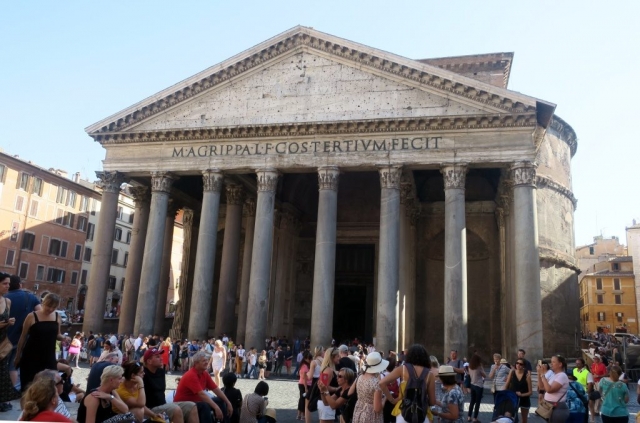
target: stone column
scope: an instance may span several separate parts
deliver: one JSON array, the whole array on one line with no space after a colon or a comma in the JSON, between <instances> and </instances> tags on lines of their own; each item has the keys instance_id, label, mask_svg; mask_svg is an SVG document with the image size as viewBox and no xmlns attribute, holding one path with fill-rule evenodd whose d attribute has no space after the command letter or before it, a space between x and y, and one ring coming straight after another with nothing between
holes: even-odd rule
<instances>
[{"instance_id":1,"label":"stone column","mask_svg":"<svg viewBox=\"0 0 640 423\"><path fill-rule=\"evenodd\" d=\"M171 261L175 220L175 216L178 210L177 204L171 200L168 207L167 216L165 220L163 252L162 257L162 262L158 295L155 313L154 332L163 336L167 335L164 330L168 290L171 282Z\"/></svg>"},{"instance_id":2,"label":"stone column","mask_svg":"<svg viewBox=\"0 0 640 423\"><path fill-rule=\"evenodd\" d=\"M258 194L256 206L256 220L252 255L250 285L248 300L248 309L245 333L245 348L255 347L260 349L264 342L266 334L268 311L271 258L273 246L273 223L274 207L278 176L278 172L274 168L257 169Z\"/></svg>"},{"instance_id":3,"label":"stone column","mask_svg":"<svg viewBox=\"0 0 640 423\"><path fill-rule=\"evenodd\" d=\"M86 333L90 331L101 332L103 327L104 311L108 287L108 280L110 269L119 194L121 185L124 180L123 175L117 172L95 172L100 181L99 185L102 190L101 209L98 219L92 256L92 263L85 305L85 313L83 329Z\"/></svg>"},{"instance_id":4,"label":"stone column","mask_svg":"<svg viewBox=\"0 0 640 423\"><path fill-rule=\"evenodd\" d=\"M513 288L512 280L509 276L508 261L509 244L507 237L507 229L512 199L512 181L506 178L503 170L503 175L500 182L496 199L497 207L495 213L499 234L500 266L500 310L502 355L505 357L511 357L516 355L514 348L515 340L513 339L512 332L514 325L509 323L515 321L513 310L514 306L514 302L511 295Z\"/></svg>"},{"instance_id":5,"label":"stone column","mask_svg":"<svg viewBox=\"0 0 640 423\"><path fill-rule=\"evenodd\" d=\"M529 162L519 162L512 166L514 201L513 205L515 241L514 256L515 268L516 314L515 318L518 348L524 348L532 361L543 358L543 339L540 276L535 182L536 174L536 165Z\"/></svg>"},{"instance_id":6,"label":"stone column","mask_svg":"<svg viewBox=\"0 0 640 423\"><path fill-rule=\"evenodd\" d=\"M396 349L397 342L396 307L398 299L399 276L400 216L400 183L402 171L401 166L393 165L384 165L379 168L381 188L380 230L378 266L377 303L376 328L376 350L385 351Z\"/></svg>"},{"instance_id":7,"label":"stone column","mask_svg":"<svg viewBox=\"0 0 640 423\"><path fill-rule=\"evenodd\" d=\"M414 196L412 183L403 181L401 184L400 199L401 208L400 215L399 254L400 258L399 283L398 319L397 323L398 331L398 345L396 351L405 350L414 343L415 302L416 260L415 261L416 249L415 241L416 201Z\"/></svg>"},{"instance_id":8,"label":"stone column","mask_svg":"<svg viewBox=\"0 0 640 423\"><path fill-rule=\"evenodd\" d=\"M290 298L291 263L295 262L294 245L299 229L299 221L298 217L299 213L291 204L286 203L282 205L280 214L279 235L277 246L277 256L275 262L275 277L274 281L275 289L275 295L271 302L273 309L270 333L279 336L288 335L287 330L284 325L285 320L285 316L288 312L286 305Z\"/></svg>"},{"instance_id":9,"label":"stone column","mask_svg":"<svg viewBox=\"0 0 640 423\"><path fill-rule=\"evenodd\" d=\"M444 283L444 356L448 357L451 350L457 350L461 356L467 355L468 331L467 297L466 256L465 188L466 165L460 164L444 165L441 170L444 179L445 195L445 260Z\"/></svg>"},{"instance_id":10,"label":"stone column","mask_svg":"<svg viewBox=\"0 0 640 423\"><path fill-rule=\"evenodd\" d=\"M223 173L216 168L203 171L204 192L203 197L199 232L195 266L193 288L191 296L191 316L188 327L188 339L207 339L213 286L214 268L216 253L217 242L218 220L221 190L223 182Z\"/></svg>"},{"instance_id":11,"label":"stone column","mask_svg":"<svg viewBox=\"0 0 640 423\"><path fill-rule=\"evenodd\" d=\"M149 221L146 236L139 291L134 328L135 333L151 334L154 328L156 305L159 297L158 293L160 284L161 269L167 212L170 190L175 177L167 172L152 172L151 185L152 191Z\"/></svg>"},{"instance_id":12,"label":"stone column","mask_svg":"<svg viewBox=\"0 0 640 423\"><path fill-rule=\"evenodd\" d=\"M333 311L335 279L336 234L337 228L337 206L339 175L339 168L331 166L326 166L318 168L319 200L317 219L312 306L311 329L311 345L322 345L327 346L331 345L333 326Z\"/></svg>"},{"instance_id":13,"label":"stone column","mask_svg":"<svg viewBox=\"0 0 640 423\"><path fill-rule=\"evenodd\" d=\"M178 299L172 328L170 333L171 339L182 339L186 336L188 309L189 309L191 288L189 281L191 260L192 242L193 225L194 213L191 209L185 208L183 211L182 226L183 224L183 243L181 271L180 281L177 288L178 294Z\"/></svg>"},{"instance_id":14,"label":"stone column","mask_svg":"<svg viewBox=\"0 0 640 423\"><path fill-rule=\"evenodd\" d=\"M250 285L251 267L255 226L256 206L256 200L253 198L248 198L245 202L244 210L246 215L245 234L243 258L242 265L239 307L236 336L236 343L243 343L245 338L248 308L249 289Z\"/></svg>"},{"instance_id":15,"label":"stone column","mask_svg":"<svg viewBox=\"0 0 640 423\"><path fill-rule=\"evenodd\" d=\"M135 313L139 290L142 265L146 234L150 210L150 197L147 187L138 186L136 187L130 187L129 191L134 199L135 208L128 262L125 274L125 287L122 302L118 328L118 333L123 334L132 334L134 329Z\"/></svg>"},{"instance_id":16,"label":"stone column","mask_svg":"<svg viewBox=\"0 0 640 423\"><path fill-rule=\"evenodd\" d=\"M234 184L226 184L226 213L219 287L217 303L214 335L219 336L226 334L235 338L234 330L236 326L235 313L236 296L237 292L238 265L242 224L242 219L244 192L242 186Z\"/></svg>"}]
</instances>

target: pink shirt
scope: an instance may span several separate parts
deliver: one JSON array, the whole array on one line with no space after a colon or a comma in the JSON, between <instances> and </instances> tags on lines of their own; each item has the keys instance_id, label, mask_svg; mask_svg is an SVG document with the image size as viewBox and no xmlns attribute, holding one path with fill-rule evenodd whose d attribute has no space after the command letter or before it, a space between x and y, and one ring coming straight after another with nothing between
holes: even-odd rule
<instances>
[{"instance_id":1,"label":"pink shirt","mask_svg":"<svg viewBox=\"0 0 640 423\"><path fill-rule=\"evenodd\" d=\"M300 376L299 380L299 384L304 384L305 382L304 378L303 380L303 375L307 373L309 369L310 368L306 365L308 364L302 364L300 367L299 372ZM311 386L312 384L312 379L310 379L306 381L307 386Z\"/></svg>"}]
</instances>

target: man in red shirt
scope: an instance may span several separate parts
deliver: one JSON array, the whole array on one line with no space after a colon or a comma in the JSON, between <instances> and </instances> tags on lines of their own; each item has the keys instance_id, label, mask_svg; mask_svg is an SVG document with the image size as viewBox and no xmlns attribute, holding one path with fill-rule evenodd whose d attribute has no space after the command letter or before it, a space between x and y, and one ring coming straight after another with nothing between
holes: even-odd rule
<instances>
[{"instance_id":1,"label":"man in red shirt","mask_svg":"<svg viewBox=\"0 0 640 423\"><path fill-rule=\"evenodd\" d=\"M193 355L193 366L190 370L186 372L180 380L173 400L177 402L183 401L202 402L206 403L215 412L216 420L228 422L229 417L233 414L233 406L219 387L215 383L207 371L208 358L205 352L201 351ZM211 390L218 397L212 399L205 390ZM226 413L222 410L225 409Z\"/></svg>"}]
</instances>

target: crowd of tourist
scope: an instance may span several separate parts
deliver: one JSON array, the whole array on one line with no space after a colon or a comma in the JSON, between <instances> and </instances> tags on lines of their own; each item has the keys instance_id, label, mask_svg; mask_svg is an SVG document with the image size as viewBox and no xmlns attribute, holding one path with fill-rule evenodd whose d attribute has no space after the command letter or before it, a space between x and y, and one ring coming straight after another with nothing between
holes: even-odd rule
<instances>
[{"instance_id":1,"label":"crowd of tourist","mask_svg":"<svg viewBox=\"0 0 640 423\"><path fill-rule=\"evenodd\" d=\"M581 357L575 360L575 368L569 372L566 359L558 354L533 366L522 349L511 363L496 352L487 372L480 355L474 352L468 360L452 350L442 364L421 345L414 345L405 351L384 353L355 339L342 345L311 346L308 339L289 342L286 337L266 339L264 345L246 348L225 335L207 340L175 340L156 335L62 333L62 323L56 311L60 301L56 294L48 294L42 301L22 289L19 278L0 272L0 413L11 409L10 401L21 398L22 421L74 421L64 402L78 402L77 421L81 423L166 422L275 423L276 411L268 407L269 378L297 378L299 392L297 419L309 423L316 417L322 423L448 423L479 422L479 408L489 382L494 408L492 421L511 423L517 418L527 423L534 396L538 402L536 413L551 423L581 423L601 417L603 423L621 423L628 420L627 404L629 400L628 379L620 367L616 341L608 339L604 346L592 346L593 363L589 368ZM84 391L72 378L80 360L88 362L90 370ZM254 391L243 396L235 386L238 378L257 379ZM166 378L173 372L181 373L176 390L172 395L167 391ZM531 377L534 369L538 375L536 387ZM464 409L465 398L469 399L468 410Z\"/></svg>"}]
</instances>

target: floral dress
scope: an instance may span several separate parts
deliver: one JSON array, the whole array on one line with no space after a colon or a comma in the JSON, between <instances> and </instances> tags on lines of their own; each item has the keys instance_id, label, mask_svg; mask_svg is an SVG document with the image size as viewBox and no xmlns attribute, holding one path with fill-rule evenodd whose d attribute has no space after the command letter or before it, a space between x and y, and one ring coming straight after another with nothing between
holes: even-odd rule
<instances>
[{"instance_id":1,"label":"floral dress","mask_svg":"<svg viewBox=\"0 0 640 423\"><path fill-rule=\"evenodd\" d=\"M457 385L451 389L447 392L445 392L443 396L441 401L442 405L441 413L449 413L449 405L458 405L458 419L454 420L450 420L440 417L441 422L446 423L463 423L464 421L463 415L464 395Z\"/></svg>"},{"instance_id":2,"label":"floral dress","mask_svg":"<svg viewBox=\"0 0 640 423\"><path fill-rule=\"evenodd\" d=\"M356 380L356 390L358 399L355 405L353 414L352 423L383 423L383 413L375 413L373 404L375 391L380 390L379 385L380 379L377 377L366 378L360 377Z\"/></svg>"}]
</instances>

